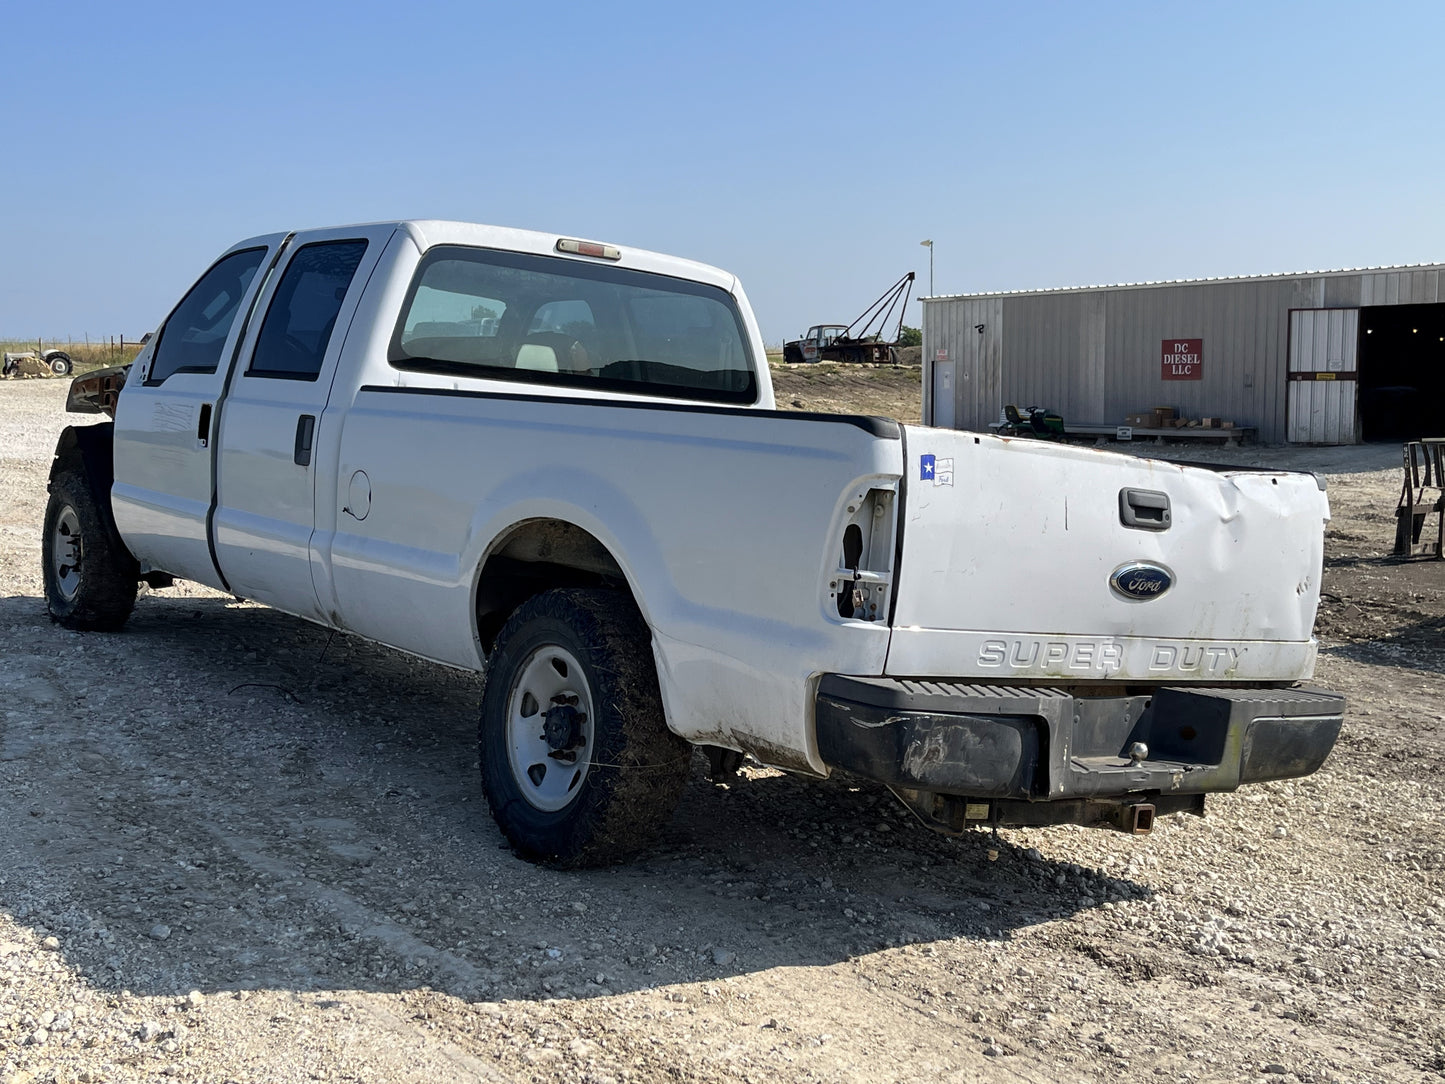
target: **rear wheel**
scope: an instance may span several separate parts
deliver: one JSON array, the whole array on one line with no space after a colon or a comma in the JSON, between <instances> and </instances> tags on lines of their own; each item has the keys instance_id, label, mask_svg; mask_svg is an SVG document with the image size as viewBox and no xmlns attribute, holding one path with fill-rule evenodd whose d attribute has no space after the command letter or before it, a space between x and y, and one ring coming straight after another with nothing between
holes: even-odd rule
<instances>
[{"instance_id":1,"label":"rear wheel","mask_svg":"<svg viewBox=\"0 0 1445 1084\"><path fill-rule=\"evenodd\" d=\"M121 628L133 610L138 590L138 566L105 519L85 478L75 471L64 471L52 480L43 533L43 580L48 612L53 619L67 628L82 630L112 630Z\"/></svg>"},{"instance_id":2,"label":"rear wheel","mask_svg":"<svg viewBox=\"0 0 1445 1084\"><path fill-rule=\"evenodd\" d=\"M523 603L500 631L488 668L479 733L482 781L496 821L511 844L525 857L568 866L597 865L628 858L654 839L674 809L687 777L691 747L666 729L647 628L631 599L615 590L565 589L545 592Z\"/></svg>"}]
</instances>

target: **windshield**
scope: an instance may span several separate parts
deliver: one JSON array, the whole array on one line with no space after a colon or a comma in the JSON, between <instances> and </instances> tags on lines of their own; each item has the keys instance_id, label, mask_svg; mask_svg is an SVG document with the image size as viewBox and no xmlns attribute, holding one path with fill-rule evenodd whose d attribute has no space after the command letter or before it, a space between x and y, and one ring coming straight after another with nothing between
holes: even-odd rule
<instances>
[{"instance_id":1,"label":"windshield","mask_svg":"<svg viewBox=\"0 0 1445 1084\"><path fill-rule=\"evenodd\" d=\"M424 256L412 284L390 347L389 360L398 368L461 375L741 403L756 402L757 385L747 338L733 298L725 290L687 280L567 259L441 245Z\"/></svg>"}]
</instances>

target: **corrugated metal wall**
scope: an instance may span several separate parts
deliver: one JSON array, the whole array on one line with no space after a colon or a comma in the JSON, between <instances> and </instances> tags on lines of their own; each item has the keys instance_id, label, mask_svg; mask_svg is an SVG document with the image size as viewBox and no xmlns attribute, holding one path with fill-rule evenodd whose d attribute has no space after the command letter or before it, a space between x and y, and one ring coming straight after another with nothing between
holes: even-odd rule
<instances>
[{"instance_id":1,"label":"corrugated metal wall","mask_svg":"<svg viewBox=\"0 0 1445 1084\"><path fill-rule=\"evenodd\" d=\"M997 298L955 300L947 304L930 303L924 306L924 389L932 389L934 385L932 368L940 349L946 353L945 360L955 366L955 424L957 428L979 430L996 420L1000 408L1004 302ZM924 423L933 424L934 411L931 396L925 403Z\"/></svg>"},{"instance_id":2,"label":"corrugated metal wall","mask_svg":"<svg viewBox=\"0 0 1445 1084\"><path fill-rule=\"evenodd\" d=\"M996 420L1004 403L1057 408L1069 422L1121 424L1126 414L1169 405L1191 417L1218 416L1258 428L1261 441L1286 440L1289 310L1441 302L1441 264L1433 267L1000 295L924 299L924 387L932 388L932 364L941 349L957 367L955 425L977 430ZM1160 375L1160 343L1167 338L1203 338L1203 380L1165 382ZM931 404L925 404L925 422L932 424Z\"/></svg>"}]
</instances>

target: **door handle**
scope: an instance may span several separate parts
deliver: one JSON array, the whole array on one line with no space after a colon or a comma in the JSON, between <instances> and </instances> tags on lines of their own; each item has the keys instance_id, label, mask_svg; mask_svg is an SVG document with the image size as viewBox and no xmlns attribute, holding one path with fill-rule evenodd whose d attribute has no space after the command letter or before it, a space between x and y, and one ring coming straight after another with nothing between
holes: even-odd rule
<instances>
[{"instance_id":1,"label":"door handle","mask_svg":"<svg viewBox=\"0 0 1445 1084\"><path fill-rule=\"evenodd\" d=\"M1125 526L1143 530L1158 531L1168 530L1171 523L1170 499L1166 493L1125 487L1119 494L1120 521Z\"/></svg>"},{"instance_id":2,"label":"door handle","mask_svg":"<svg viewBox=\"0 0 1445 1084\"><path fill-rule=\"evenodd\" d=\"M298 420L295 437L293 460L295 464L305 467L310 465L312 456L312 450L315 426L315 416L309 415L301 415Z\"/></svg>"},{"instance_id":3,"label":"door handle","mask_svg":"<svg viewBox=\"0 0 1445 1084\"><path fill-rule=\"evenodd\" d=\"M203 403L199 410L196 438L202 448L208 447L212 414L212 403Z\"/></svg>"}]
</instances>

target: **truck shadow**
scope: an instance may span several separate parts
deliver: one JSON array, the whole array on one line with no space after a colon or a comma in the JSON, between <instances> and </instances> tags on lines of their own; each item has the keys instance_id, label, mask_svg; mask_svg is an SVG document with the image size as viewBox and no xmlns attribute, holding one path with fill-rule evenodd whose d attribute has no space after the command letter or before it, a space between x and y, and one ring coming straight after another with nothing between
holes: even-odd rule
<instances>
[{"instance_id":1,"label":"truck shadow","mask_svg":"<svg viewBox=\"0 0 1445 1084\"><path fill-rule=\"evenodd\" d=\"M160 596L144 600L124 633L72 634L50 624L37 597L0 598L0 890L0 908L39 937L57 936L67 962L99 988L160 995L252 989L403 991L426 986L470 999L585 997L717 978L776 967L829 964L891 946L956 938L988 940L1102 904L1149 896L1146 886L1024 850L1049 834L943 838L917 824L880 788L851 779L805 780L758 768L726 787L710 783L699 761L680 809L653 850L630 866L577 873L538 868L513 856L491 820L477 782L475 724L480 680L229 598ZM1140 853L1145 840L1101 834L1083 854Z\"/></svg>"}]
</instances>

